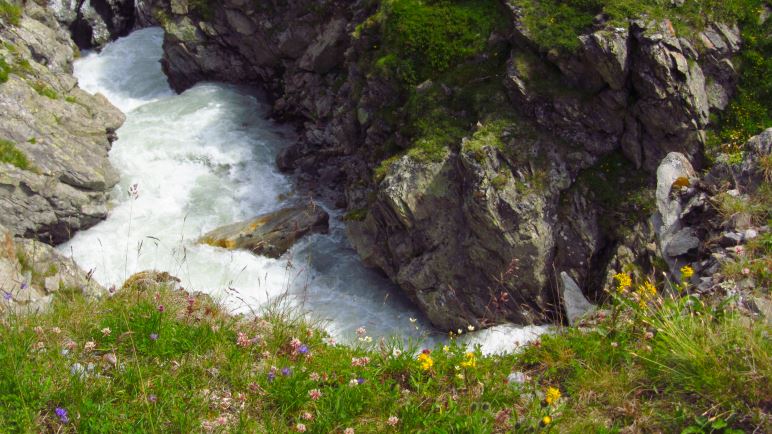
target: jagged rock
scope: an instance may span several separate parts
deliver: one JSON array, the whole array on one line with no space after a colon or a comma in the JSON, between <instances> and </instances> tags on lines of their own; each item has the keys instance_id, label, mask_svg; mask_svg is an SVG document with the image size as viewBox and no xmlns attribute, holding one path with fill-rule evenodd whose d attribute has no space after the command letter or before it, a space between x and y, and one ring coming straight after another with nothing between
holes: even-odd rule
<instances>
[{"instance_id":1,"label":"jagged rock","mask_svg":"<svg viewBox=\"0 0 772 434\"><path fill-rule=\"evenodd\" d=\"M576 325L581 318L597 309L597 308L586 299L581 290L574 280L565 272L561 272L560 276L562 284L562 300L566 313L566 317L570 326Z\"/></svg>"},{"instance_id":2,"label":"jagged rock","mask_svg":"<svg viewBox=\"0 0 772 434\"><path fill-rule=\"evenodd\" d=\"M274 258L278 258L288 250L301 238L312 233L327 233L329 216L322 208L312 202L310 205L292 207L259 216L251 220L233 224L216 229L202 236L198 242L231 250L237 249L249 250L256 254Z\"/></svg>"},{"instance_id":3,"label":"jagged rock","mask_svg":"<svg viewBox=\"0 0 772 434\"><path fill-rule=\"evenodd\" d=\"M724 232L719 240L719 244L723 247L732 247L738 245L742 243L744 238L742 234L735 232Z\"/></svg>"},{"instance_id":4,"label":"jagged rock","mask_svg":"<svg viewBox=\"0 0 772 434\"><path fill-rule=\"evenodd\" d=\"M25 239L14 239L11 231L0 225L0 290L4 296L0 304L0 313L11 311L18 313L29 313L40 312L48 308L53 298L53 294L61 290L80 292L88 297L101 297L106 291L85 272L76 265L73 260L65 257L49 245L37 241Z\"/></svg>"},{"instance_id":5,"label":"jagged rock","mask_svg":"<svg viewBox=\"0 0 772 434\"><path fill-rule=\"evenodd\" d=\"M74 42L81 48L97 48L118 37L127 35L134 27L136 21L135 0L50 0L48 6L53 12L57 20L71 31Z\"/></svg>"},{"instance_id":6,"label":"jagged rock","mask_svg":"<svg viewBox=\"0 0 772 434\"><path fill-rule=\"evenodd\" d=\"M79 89L71 73L74 54L69 37L54 23L51 28L45 23L53 20L47 11L30 2L26 4L29 15L22 19L19 27L0 30L0 54L20 66L10 74L7 82L0 84L0 110L4 113L0 125L0 139L10 143L25 156L28 163L26 167L0 163L0 223L17 235L36 238L51 243L60 243L70 238L75 231L92 226L107 215L107 194L119 179L107 158L116 131L124 121L124 115L100 95L91 95Z\"/></svg>"},{"instance_id":7,"label":"jagged rock","mask_svg":"<svg viewBox=\"0 0 772 434\"><path fill-rule=\"evenodd\" d=\"M698 247L699 241L694 231L690 228L685 226L681 218L683 206L679 198L673 196L673 189L679 190L692 182L695 178L695 172L689 160L682 154L673 152L668 154L657 169L657 181L656 196L657 212L654 217L654 224L660 253L668 264L671 270L676 270L686 263L677 257L684 255Z\"/></svg>"}]
</instances>

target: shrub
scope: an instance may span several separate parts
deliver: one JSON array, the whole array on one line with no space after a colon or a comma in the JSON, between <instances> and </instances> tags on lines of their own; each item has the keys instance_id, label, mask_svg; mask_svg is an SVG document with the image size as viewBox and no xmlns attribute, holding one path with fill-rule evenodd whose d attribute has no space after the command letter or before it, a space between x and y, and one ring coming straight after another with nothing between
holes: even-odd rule
<instances>
[{"instance_id":1,"label":"shrub","mask_svg":"<svg viewBox=\"0 0 772 434\"><path fill-rule=\"evenodd\" d=\"M0 0L0 19L11 25L18 26L20 22L22 15L22 7L13 3L11 3L5 0Z\"/></svg>"},{"instance_id":2,"label":"shrub","mask_svg":"<svg viewBox=\"0 0 772 434\"><path fill-rule=\"evenodd\" d=\"M13 142L6 140L0 139L0 162L11 164L21 169L26 170L30 169L30 164L25 154L18 149Z\"/></svg>"}]
</instances>

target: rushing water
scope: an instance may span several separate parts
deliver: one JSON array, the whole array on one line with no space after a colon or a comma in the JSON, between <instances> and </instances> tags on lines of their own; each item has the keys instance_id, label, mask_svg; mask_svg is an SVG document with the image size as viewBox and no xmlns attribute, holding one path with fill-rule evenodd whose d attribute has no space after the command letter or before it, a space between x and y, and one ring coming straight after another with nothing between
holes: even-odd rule
<instances>
[{"instance_id":1,"label":"rushing water","mask_svg":"<svg viewBox=\"0 0 772 434\"><path fill-rule=\"evenodd\" d=\"M207 292L225 301L235 311L249 311L285 294L316 319L324 320L331 334L344 342L351 340L357 327L365 326L371 336L427 337L428 342L440 339L416 309L404 299L396 288L379 274L364 267L346 241L338 213L331 210L331 233L306 237L279 260L195 244L197 238L211 229L285 207L293 194L290 180L275 169L276 152L292 138L292 131L264 119L267 109L255 90L215 83L200 84L178 96L170 89L160 67L162 29L143 29L106 47L101 53L89 53L75 64L75 73L83 90L102 93L128 116L110 153L110 160L120 173L121 181L114 191L110 217L95 227L77 234L73 240L59 247L86 269L93 269L95 278L106 286L117 285L134 272L150 269L166 271L182 279L185 289ZM545 329L536 327L502 326L468 335L468 342L482 344L486 353L512 349L515 341L527 342ZM135 198L127 190L136 183L140 191Z\"/></svg>"}]
</instances>

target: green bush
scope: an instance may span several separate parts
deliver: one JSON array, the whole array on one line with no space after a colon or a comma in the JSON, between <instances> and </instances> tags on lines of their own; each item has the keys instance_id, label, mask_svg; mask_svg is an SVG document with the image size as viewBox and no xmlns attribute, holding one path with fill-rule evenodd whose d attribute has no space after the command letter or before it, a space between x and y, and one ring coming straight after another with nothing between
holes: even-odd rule
<instances>
[{"instance_id":1,"label":"green bush","mask_svg":"<svg viewBox=\"0 0 772 434\"><path fill-rule=\"evenodd\" d=\"M29 162L25 154L16 148L15 144L11 141L0 139L0 162L11 164L21 169L26 170L30 168Z\"/></svg>"}]
</instances>

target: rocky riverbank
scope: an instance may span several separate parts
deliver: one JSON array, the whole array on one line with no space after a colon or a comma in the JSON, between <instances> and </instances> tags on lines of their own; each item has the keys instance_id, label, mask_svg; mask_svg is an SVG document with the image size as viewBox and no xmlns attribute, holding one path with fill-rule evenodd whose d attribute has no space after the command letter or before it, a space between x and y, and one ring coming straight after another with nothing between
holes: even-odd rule
<instances>
[{"instance_id":1,"label":"rocky riverbank","mask_svg":"<svg viewBox=\"0 0 772 434\"><path fill-rule=\"evenodd\" d=\"M216 4L179 0L147 2L152 16L166 28L164 69L178 91L204 79L263 85L274 98L273 116L301 124L301 139L278 158L279 166L306 179L308 186L348 210L349 239L366 262L386 272L441 328L480 327L503 321L542 322L560 316L559 275L564 271L592 299L624 264L637 264L651 271L656 260L655 232L647 219L654 211L654 170L669 152L678 151L700 168L710 115L724 109L733 95L738 76L733 59L743 45L736 22L712 21L684 32L682 24L689 21L675 10L673 20L640 16L620 20L601 15L566 47L547 45L531 24L523 1L467 2L460 6L414 4L408 1L386 2L295 1L260 5L231 0ZM448 17L446 26L430 30L420 24L435 15ZM465 40L464 48L447 41Z\"/></svg>"},{"instance_id":2,"label":"rocky riverbank","mask_svg":"<svg viewBox=\"0 0 772 434\"><path fill-rule=\"evenodd\" d=\"M2 73L0 84L0 104L4 117L0 125L0 144L3 153L0 165L0 223L16 235L56 244L67 240L77 231L94 225L107 215L107 195L119 178L107 159L111 144L116 138L115 131L123 124L124 116L101 95L92 95L81 90L72 74L73 60L79 54L68 33L59 26L51 11L32 2L27 2L24 7L16 6L19 16L14 20L4 16L0 36L0 54Z\"/></svg>"}]
</instances>

